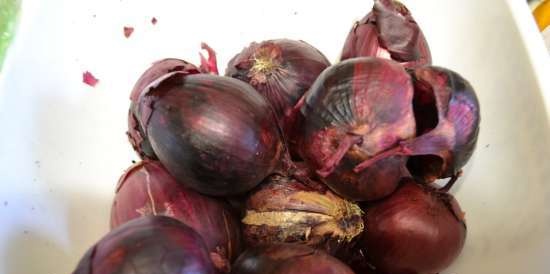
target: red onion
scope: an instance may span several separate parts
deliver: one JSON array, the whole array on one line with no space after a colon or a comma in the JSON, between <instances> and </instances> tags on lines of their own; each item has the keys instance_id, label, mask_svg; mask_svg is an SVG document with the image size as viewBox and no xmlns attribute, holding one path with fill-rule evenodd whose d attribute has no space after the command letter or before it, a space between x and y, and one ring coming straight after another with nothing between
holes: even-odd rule
<instances>
[{"instance_id":1,"label":"red onion","mask_svg":"<svg viewBox=\"0 0 550 274\"><path fill-rule=\"evenodd\" d=\"M284 150L281 135L268 102L249 85L236 79L206 74L196 74L190 75L180 72L173 72L162 77L150 85L147 91L140 96L138 110L140 124L149 140L155 153L166 169L181 183L201 193L211 195L232 195L246 192L258 184L279 166Z\"/></svg>"},{"instance_id":2,"label":"red onion","mask_svg":"<svg viewBox=\"0 0 550 274\"><path fill-rule=\"evenodd\" d=\"M337 193L349 199L358 200L372 200L382 198L393 191L402 177L409 176L405 166L407 157L398 155L385 159L368 168L356 169L356 165L396 145L401 141L413 137L415 133L415 124L412 105L413 91L410 77L402 67L394 61L376 58L355 58L334 65L323 72L313 85L308 93L302 110L304 117L301 154L304 159L319 175L324 183Z\"/></svg>"},{"instance_id":3,"label":"red onion","mask_svg":"<svg viewBox=\"0 0 550 274\"><path fill-rule=\"evenodd\" d=\"M156 159L154 152L149 142L145 137L137 118L136 107L137 102L141 94L147 91L146 89L149 85L160 77L168 73L178 71L187 74L207 73L218 74L216 54L214 50L205 43L201 43L201 47L208 52L208 59L201 54L201 65L199 69L194 65L183 60L172 58L164 59L156 62L142 74L134 86L130 95L131 103L128 118L128 130L127 135L132 146L141 158Z\"/></svg>"},{"instance_id":4,"label":"red onion","mask_svg":"<svg viewBox=\"0 0 550 274\"><path fill-rule=\"evenodd\" d=\"M249 83L268 100L274 109L280 126L285 134L287 141L291 142L291 148L295 145L294 134L299 113L294 107L322 71L331 64L326 57L318 50L306 42L286 39L278 39L265 41L258 43L252 43L230 61L226 70L226 75Z\"/></svg>"},{"instance_id":5,"label":"red onion","mask_svg":"<svg viewBox=\"0 0 550 274\"><path fill-rule=\"evenodd\" d=\"M373 265L380 274L426 274L437 273L449 266L460 253L464 244L466 235L466 226L463 218L463 214L457 202L451 195L426 185L421 185L407 179L392 195L381 201L371 204L365 208L365 232L358 244L365 252L366 261Z\"/></svg>"},{"instance_id":6,"label":"red onion","mask_svg":"<svg viewBox=\"0 0 550 274\"><path fill-rule=\"evenodd\" d=\"M292 243L301 243L317 248L322 248L334 255L351 246L352 242L363 230L362 212L359 206L338 196L323 185L314 181L309 181L307 185L293 178L278 175L274 175L267 178L260 187L253 191L247 200L245 216L242 220L244 238L249 246L256 246L264 244L287 242Z\"/></svg>"},{"instance_id":7,"label":"red onion","mask_svg":"<svg viewBox=\"0 0 550 274\"><path fill-rule=\"evenodd\" d=\"M313 249L304 245L292 244L278 244L276 245L262 246L250 249L244 252L236 261L232 269L232 274L327 274L353 274L352 270L342 262L322 251Z\"/></svg>"},{"instance_id":8,"label":"red onion","mask_svg":"<svg viewBox=\"0 0 550 274\"><path fill-rule=\"evenodd\" d=\"M210 261L206 247L200 236L192 229L176 220L168 217L160 216L150 216L131 221L111 231L87 251L72 274L124 274L147 273L180 274L217 274Z\"/></svg>"},{"instance_id":9,"label":"red onion","mask_svg":"<svg viewBox=\"0 0 550 274\"><path fill-rule=\"evenodd\" d=\"M142 216L157 215L162 215L174 218L195 230L203 239L216 268L224 272L228 272L231 261L239 254L241 246L239 221L232 214L224 203L213 198L202 195L178 183L162 166L159 162L145 160L133 166L123 175L119 181L113 205L111 211L111 227L114 228L131 220Z\"/></svg>"},{"instance_id":10,"label":"red onion","mask_svg":"<svg viewBox=\"0 0 550 274\"><path fill-rule=\"evenodd\" d=\"M415 93L415 111L418 128L419 136L412 139L403 141L397 146L368 160L361 164L360 168L367 167L387 157L394 157L398 155L414 155L410 160L408 165L411 173L424 181L431 182L438 178L457 177L461 168L467 163L475 148L479 131L480 115L479 103L474 90L467 80L455 72L444 68L427 66L413 71Z\"/></svg>"},{"instance_id":11,"label":"red onion","mask_svg":"<svg viewBox=\"0 0 550 274\"><path fill-rule=\"evenodd\" d=\"M395 60L408 68L413 68L431 64L431 54L426 40L420 28L415 21L406 7L396 0L375 0L373 10L360 21L356 23L349 33L345 43L341 57L342 60L364 56L373 56Z\"/></svg>"}]
</instances>

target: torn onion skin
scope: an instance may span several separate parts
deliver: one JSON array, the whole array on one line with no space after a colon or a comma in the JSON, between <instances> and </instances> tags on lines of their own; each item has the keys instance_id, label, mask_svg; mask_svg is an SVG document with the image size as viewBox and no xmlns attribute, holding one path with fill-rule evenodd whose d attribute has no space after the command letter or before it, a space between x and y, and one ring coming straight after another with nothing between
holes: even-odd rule
<instances>
[{"instance_id":1,"label":"torn onion skin","mask_svg":"<svg viewBox=\"0 0 550 274\"><path fill-rule=\"evenodd\" d=\"M271 175L257 189L252 192L246 202L246 213L242 220L243 230L243 235L248 246L255 246L276 243L300 243L316 248L321 248L331 254L335 254L350 248L356 238L363 230L362 212L359 206L353 202L343 199L331 191L321 183L311 181L307 184L302 183L295 179L279 175Z\"/></svg>"},{"instance_id":2,"label":"torn onion skin","mask_svg":"<svg viewBox=\"0 0 550 274\"><path fill-rule=\"evenodd\" d=\"M355 24L348 35L341 56L341 60L351 59L350 58L371 56L391 59L400 63L407 68L414 68L431 64L431 55L429 47L423 33L407 8L402 4L395 0L376 0L372 11L368 14L360 21Z\"/></svg>"},{"instance_id":3,"label":"torn onion skin","mask_svg":"<svg viewBox=\"0 0 550 274\"><path fill-rule=\"evenodd\" d=\"M463 213L458 203L453 196L430 186L417 183L407 178L394 194L383 200L365 206L365 232L358 243L358 247L364 250L365 261L375 267L377 273L384 274L433 274L438 273L449 266L459 255L463 247L467 231Z\"/></svg>"},{"instance_id":4,"label":"torn onion skin","mask_svg":"<svg viewBox=\"0 0 550 274\"><path fill-rule=\"evenodd\" d=\"M146 92L140 96L138 110L139 121L156 155L165 168L181 183L203 194L218 196L229 196L243 193L250 190L279 167L284 151L283 141L272 111L266 100L249 85L236 79L208 74L188 74L180 72L173 72L162 77L153 83Z\"/></svg>"},{"instance_id":5,"label":"torn onion skin","mask_svg":"<svg viewBox=\"0 0 550 274\"><path fill-rule=\"evenodd\" d=\"M200 52L201 63L200 68L186 61L180 59L172 58L163 59L155 62L152 66L143 73L135 84L131 92L130 97L131 102L128 115L128 128L127 135L132 146L139 156L143 159L157 159L152 148L143 131L137 118L136 104L140 96L148 90L148 86L163 75L177 71L188 75L201 73L218 74L216 53L208 44L202 43L200 47L208 53L207 58Z\"/></svg>"},{"instance_id":6,"label":"torn onion skin","mask_svg":"<svg viewBox=\"0 0 550 274\"><path fill-rule=\"evenodd\" d=\"M346 265L337 259L320 250L317 250L304 245L294 244L276 244L272 245L268 245L251 248L242 253L233 266L231 274L326 274L354 274L354 272Z\"/></svg>"},{"instance_id":7,"label":"torn onion skin","mask_svg":"<svg viewBox=\"0 0 550 274\"><path fill-rule=\"evenodd\" d=\"M106 235L87 251L72 274L124 274L147 273L180 274L214 274L218 273L214 268L211 262L205 245L199 234L189 227L174 219L163 216L149 216L133 220L113 230Z\"/></svg>"},{"instance_id":8,"label":"torn onion skin","mask_svg":"<svg viewBox=\"0 0 550 274\"><path fill-rule=\"evenodd\" d=\"M329 68L320 75L306 96L305 102L301 109L304 116L304 123L301 137L300 154L307 163L332 190L345 198L362 201L379 199L390 194L397 186L401 178L410 176L406 168L407 157L399 155L385 159L368 168L356 169L357 165L396 145L400 142L415 136L415 124L412 105L413 93L411 78L400 64L394 61L371 57L362 57L344 61Z\"/></svg>"},{"instance_id":9,"label":"torn onion skin","mask_svg":"<svg viewBox=\"0 0 550 274\"><path fill-rule=\"evenodd\" d=\"M199 68L192 64L183 60L171 58L157 61L148 69L142 74L132 89L130 97L131 102L128 115L128 128L127 135L132 146L139 156L143 159L155 159L157 158L149 142L145 136L136 116L136 107L137 101L142 93L146 91L147 86L160 77L168 73L178 71L189 74L195 74L200 73Z\"/></svg>"},{"instance_id":10,"label":"torn onion skin","mask_svg":"<svg viewBox=\"0 0 550 274\"><path fill-rule=\"evenodd\" d=\"M113 229L129 221L145 216L156 216L161 215L175 218L196 231L204 240L211 259L215 266L220 272L228 273L232 262L241 251L241 241L239 221L229 210L228 205L217 199L199 194L177 182L164 168L158 161L145 160L129 168L118 182L115 198L111 210L111 228Z\"/></svg>"},{"instance_id":11,"label":"torn onion skin","mask_svg":"<svg viewBox=\"0 0 550 274\"><path fill-rule=\"evenodd\" d=\"M293 150L296 144L295 135L298 126L300 111L294 107L322 71L331 65L324 55L316 48L301 40L275 39L251 44L245 48L230 61L226 70L226 76L234 77L250 84L269 101L275 112L280 126L282 128L292 154L297 155Z\"/></svg>"},{"instance_id":12,"label":"torn onion skin","mask_svg":"<svg viewBox=\"0 0 550 274\"><path fill-rule=\"evenodd\" d=\"M392 148L361 164L360 167L367 167L381 160L398 155L411 156L408 165L410 172L421 181L432 182L439 178L457 177L463 167L471 157L475 149L479 132L480 120L480 106L474 90L467 80L455 72L441 67L427 66L413 71L415 94L415 106L419 133L417 137L400 142L398 146ZM432 109L431 111L421 112L421 110Z\"/></svg>"}]
</instances>

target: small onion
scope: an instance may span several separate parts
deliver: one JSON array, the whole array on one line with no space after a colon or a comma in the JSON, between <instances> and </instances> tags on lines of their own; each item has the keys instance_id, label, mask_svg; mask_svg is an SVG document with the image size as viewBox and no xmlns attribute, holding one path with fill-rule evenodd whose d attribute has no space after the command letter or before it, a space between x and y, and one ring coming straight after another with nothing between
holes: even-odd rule
<instances>
[{"instance_id":1,"label":"small onion","mask_svg":"<svg viewBox=\"0 0 550 274\"><path fill-rule=\"evenodd\" d=\"M279 124L283 131L291 149L295 144L295 131L299 120L299 111L294 107L322 71L331 64L326 57L316 48L305 42L286 39L275 39L252 44L245 48L230 61L226 70L226 76L233 77L249 83L270 102L277 116Z\"/></svg>"},{"instance_id":2,"label":"small onion","mask_svg":"<svg viewBox=\"0 0 550 274\"><path fill-rule=\"evenodd\" d=\"M406 167L407 157L399 155L385 159L374 166L358 169L357 165L396 145L401 141L414 137L416 131L412 105L413 91L411 79L403 67L394 61L370 57L364 57L347 60L332 66L322 73L308 92L302 110L304 117L300 154L312 169L316 170L322 181L338 194L353 200L375 200L390 194L397 186L401 178L409 176Z\"/></svg>"},{"instance_id":3,"label":"small onion","mask_svg":"<svg viewBox=\"0 0 550 274\"><path fill-rule=\"evenodd\" d=\"M372 11L368 14L360 21L356 23L349 33L345 43L341 57L341 61L356 57L362 57L373 56L395 60L408 68L413 68L431 64L431 54L426 40L420 28L415 21L406 7L396 0L376 0Z\"/></svg>"},{"instance_id":4,"label":"small onion","mask_svg":"<svg viewBox=\"0 0 550 274\"><path fill-rule=\"evenodd\" d=\"M72 274L124 274L147 273L180 274L217 274L210 260L206 247L199 234L189 227L172 218L161 216L151 216L133 220L111 231L87 251Z\"/></svg>"},{"instance_id":5,"label":"small onion","mask_svg":"<svg viewBox=\"0 0 550 274\"><path fill-rule=\"evenodd\" d=\"M295 179L279 175L272 175L265 180L260 187L252 192L247 200L246 213L242 220L243 226L243 235L248 246L256 246L265 244L286 242L291 243L299 243L318 248L322 248L333 254L350 247L353 241L363 230L362 212L359 206L338 196L323 185L314 181L310 181L306 184Z\"/></svg>"},{"instance_id":6,"label":"small onion","mask_svg":"<svg viewBox=\"0 0 550 274\"><path fill-rule=\"evenodd\" d=\"M342 262L320 250L316 250L304 245L292 244L277 244L275 245L261 246L249 249L239 256L232 268L232 274L327 274L353 274L352 270Z\"/></svg>"},{"instance_id":7,"label":"small onion","mask_svg":"<svg viewBox=\"0 0 550 274\"><path fill-rule=\"evenodd\" d=\"M213 262L217 269L224 272L229 272L230 263L240 253L241 243L239 221L230 211L227 205L216 199L202 195L178 183L162 166L159 162L144 160L130 168L119 180L113 205L111 211L111 227L115 228L129 221L143 216L162 215L174 218L195 230L203 238Z\"/></svg>"},{"instance_id":8,"label":"small onion","mask_svg":"<svg viewBox=\"0 0 550 274\"><path fill-rule=\"evenodd\" d=\"M466 234L466 226L463 218L464 214L461 210L457 202L451 195L433 188L427 185L418 184L411 180L406 180L392 195L381 201L366 206L365 223L366 228L357 247L363 249L366 261L373 266L381 274L429 274L438 273L450 265L460 253L464 245Z\"/></svg>"},{"instance_id":9,"label":"small onion","mask_svg":"<svg viewBox=\"0 0 550 274\"><path fill-rule=\"evenodd\" d=\"M196 74L190 75L180 72L173 72L162 77L150 85L147 91L140 96L138 110L139 121L155 153L162 164L179 182L203 194L221 196L243 193L253 188L278 168L284 153L284 145L273 113L267 101L248 84L232 78L206 74Z\"/></svg>"},{"instance_id":10,"label":"small onion","mask_svg":"<svg viewBox=\"0 0 550 274\"><path fill-rule=\"evenodd\" d=\"M380 154L375 157L364 162L359 166L368 167L380 160L398 155L413 155L409 161L408 165L412 174L426 182L431 182L438 178L457 177L461 169L467 162L473 153L476 145L479 132L480 116L480 106L474 90L467 80L455 72L444 68L428 66L413 71L415 94L414 106L418 132L418 137L403 141L399 145Z\"/></svg>"}]
</instances>

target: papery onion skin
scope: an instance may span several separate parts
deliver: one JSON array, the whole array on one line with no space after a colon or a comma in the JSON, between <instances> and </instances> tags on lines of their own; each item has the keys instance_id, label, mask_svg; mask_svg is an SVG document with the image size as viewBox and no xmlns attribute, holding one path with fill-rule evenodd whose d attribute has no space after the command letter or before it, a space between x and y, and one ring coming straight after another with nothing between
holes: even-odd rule
<instances>
[{"instance_id":1,"label":"papery onion skin","mask_svg":"<svg viewBox=\"0 0 550 274\"><path fill-rule=\"evenodd\" d=\"M261 246L246 250L237 260L232 268L232 274L332 274L353 274L354 272L342 262L320 250L316 250L304 245L294 244L277 244L273 245Z\"/></svg>"},{"instance_id":2,"label":"papery onion skin","mask_svg":"<svg viewBox=\"0 0 550 274\"><path fill-rule=\"evenodd\" d=\"M220 271L228 273L231 262L241 251L241 241L239 221L228 208L226 204L215 198L205 196L185 187L174 179L158 161L145 160L131 167L120 179L117 188L111 211L111 228L113 229L131 220L144 216L161 215L175 218L193 229L203 238L215 267Z\"/></svg>"},{"instance_id":3,"label":"papery onion skin","mask_svg":"<svg viewBox=\"0 0 550 274\"><path fill-rule=\"evenodd\" d=\"M300 243L316 248L321 248L331 254L341 253L340 251L349 249L358 235L363 231L362 211L358 205L338 196L321 183L310 180L307 185L293 178L278 175L271 175L259 187L252 192L246 202L246 214L242 220L243 230L243 235L248 246L256 246L274 243Z\"/></svg>"},{"instance_id":4,"label":"papery onion skin","mask_svg":"<svg viewBox=\"0 0 550 274\"><path fill-rule=\"evenodd\" d=\"M411 79L403 67L394 61L370 57L350 59L332 66L321 74L308 93L302 111L304 117L300 154L311 168L317 171L322 181L338 194L351 200L375 200L390 194L397 186L401 178L409 176L405 166L407 158L399 155L395 156L366 169L356 170L355 166L404 140L415 136L415 124L412 106L413 91Z\"/></svg>"},{"instance_id":5,"label":"papery onion skin","mask_svg":"<svg viewBox=\"0 0 550 274\"><path fill-rule=\"evenodd\" d=\"M366 260L375 267L380 274L429 274L438 273L449 266L461 252L466 238L466 226L463 218L464 214L461 210L456 200L449 194L438 191L431 187L415 183L411 180L407 180L392 195L385 199L366 206L365 223L366 227L358 246L364 249Z\"/></svg>"},{"instance_id":6,"label":"papery onion skin","mask_svg":"<svg viewBox=\"0 0 550 274\"><path fill-rule=\"evenodd\" d=\"M400 142L398 146L392 148L361 164L362 167L368 167L380 160L398 155L411 156L408 164L410 172L416 177L425 182L431 182L438 178L457 177L463 167L471 157L476 147L480 126L480 105L474 90L467 80L457 73L445 68L430 66L426 66L413 71L415 94L415 112L419 132L417 137ZM432 109L431 111L420 112L424 109Z\"/></svg>"},{"instance_id":7,"label":"papery onion skin","mask_svg":"<svg viewBox=\"0 0 550 274\"><path fill-rule=\"evenodd\" d=\"M373 10L360 21L355 24L348 35L341 56L341 60L346 60L351 58L372 56L391 59L400 63L407 68L414 68L431 64L431 55L430 50L424 35L407 8L399 2L394 0L377 0L374 5Z\"/></svg>"},{"instance_id":8,"label":"papery onion skin","mask_svg":"<svg viewBox=\"0 0 550 274\"><path fill-rule=\"evenodd\" d=\"M278 168L283 154L283 141L273 114L266 100L249 85L236 79L206 74L198 74L188 75L184 73L176 72L165 75L152 84L147 92L140 97L138 110L140 123L144 129L159 160L179 182L203 194L221 196L240 194L250 190Z\"/></svg>"},{"instance_id":9,"label":"papery onion skin","mask_svg":"<svg viewBox=\"0 0 550 274\"><path fill-rule=\"evenodd\" d=\"M131 221L117 228L106 235L87 251L72 274L124 274L147 273L180 274L217 274L210 260L206 247L199 234L189 227L174 219L163 216L148 216Z\"/></svg>"},{"instance_id":10,"label":"papery onion skin","mask_svg":"<svg viewBox=\"0 0 550 274\"><path fill-rule=\"evenodd\" d=\"M136 107L137 102L140 96L150 84L160 77L170 72L179 71L183 73L192 74L200 73L199 68L192 64L183 60L172 58L168 58L156 62L142 74L134 86L131 93L130 98L131 102L128 115L128 128L127 135L132 146L139 156L143 159L155 159L157 158L139 123L137 118Z\"/></svg>"},{"instance_id":11,"label":"papery onion skin","mask_svg":"<svg viewBox=\"0 0 550 274\"><path fill-rule=\"evenodd\" d=\"M277 39L269 40L258 43L254 42L244 49L229 62L225 75L236 78L249 83L270 102L277 116L278 121L292 150L295 144L295 132L299 118L299 111L293 109L303 95L310 87L320 73L331 64L326 57L316 48L301 40Z\"/></svg>"}]
</instances>

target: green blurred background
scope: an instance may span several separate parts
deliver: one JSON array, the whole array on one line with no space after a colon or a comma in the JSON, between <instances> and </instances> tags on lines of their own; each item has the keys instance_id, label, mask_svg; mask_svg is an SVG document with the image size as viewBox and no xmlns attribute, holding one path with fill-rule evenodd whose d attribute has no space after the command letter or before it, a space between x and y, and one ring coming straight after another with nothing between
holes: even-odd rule
<instances>
[{"instance_id":1,"label":"green blurred background","mask_svg":"<svg viewBox=\"0 0 550 274\"><path fill-rule=\"evenodd\" d=\"M0 68L1 68L8 46L13 37L18 14L21 0L0 0Z\"/></svg>"}]
</instances>

